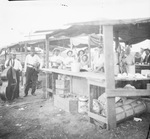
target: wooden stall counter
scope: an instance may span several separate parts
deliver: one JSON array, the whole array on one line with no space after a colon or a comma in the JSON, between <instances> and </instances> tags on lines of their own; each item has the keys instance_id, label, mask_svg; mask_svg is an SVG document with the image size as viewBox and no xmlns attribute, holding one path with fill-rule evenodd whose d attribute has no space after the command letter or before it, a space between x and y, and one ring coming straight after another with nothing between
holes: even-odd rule
<instances>
[{"instance_id":1,"label":"wooden stall counter","mask_svg":"<svg viewBox=\"0 0 150 139\"><path fill-rule=\"evenodd\" d=\"M91 78L99 80L105 80L105 75L102 73L88 72L73 72L69 70L58 69L52 68L48 68L50 69L43 68L42 71L44 72L53 73L51 72L55 73L67 75L79 77L86 78Z\"/></svg>"},{"instance_id":2,"label":"wooden stall counter","mask_svg":"<svg viewBox=\"0 0 150 139\"><path fill-rule=\"evenodd\" d=\"M55 80L57 80L58 76L56 77L53 76L56 75L66 75L70 77L71 77L70 90L71 93L76 94L80 96L87 96L89 101L89 107L88 114L90 118L90 121L93 122L93 118L94 119L101 122L103 125L107 124L107 115L106 117L98 115L92 112L93 100L93 99L97 99L99 96L105 92L106 85L105 74L103 73L85 72L73 72L68 70L56 69L52 68L48 69L44 68L42 71L52 75L52 83L53 81L52 90L54 94L55 92L55 88L54 90L55 84ZM149 84L150 79L150 78L149 78L142 76L141 77L137 76L131 77L132 76L121 77L115 76L116 88L120 88L123 84L122 88L128 83L135 82L136 85L137 81L141 82L142 81L146 81L145 84L146 82L145 87L148 82ZM119 93L123 95L125 93L124 97L126 95L132 94L132 92L130 91L128 94L127 92ZM145 94L143 89L140 94L144 93L143 94L143 95ZM136 92L134 93L133 94L135 95L138 93ZM69 104L67 101L67 107L68 105ZM112 93L113 95L116 93ZM147 90L146 94L148 92ZM66 108L70 109L69 108L69 107ZM121 83L123 82L124 84ZM118 96L118 91L117 94ZM120 82L121 84L119 84ZM111 95L110 97L112 97Z\"/></svg>"}]
</instances>

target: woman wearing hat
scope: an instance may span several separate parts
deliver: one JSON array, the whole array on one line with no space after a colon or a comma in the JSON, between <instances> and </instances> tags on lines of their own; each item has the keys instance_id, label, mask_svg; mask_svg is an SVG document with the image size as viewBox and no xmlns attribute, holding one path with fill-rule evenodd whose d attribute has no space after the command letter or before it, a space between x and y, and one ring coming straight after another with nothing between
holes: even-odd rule
<instances>
[{"instance_id":1,"label":"woman wearing hat","mask_svg":"<svg viewBox=\"0 0 150 139\"><path fill-rule=\"evenodd\" d=\"M88 55L84 54L81 59L80 66L81 64L81 69L83 69L88 70L89 64L89 60Z\"/></svg>"},{"instance_id":2,"label":"woman wearing hat","mask_svg":"<svg viewBox=\"0 0 150 139\"><path fill-rule=\"evenodd\" d=\"M50 57L50 67L57 68L63 63L63 57L60 56L60 50L58 49L54 49L53 51L53 55L54 56Z\"/></svg>"},{"instance_id":3,"label":"woman wearing hat","mask_svg":"<svg viewBox=\"0 0 150 139\"><path fill-rule=\"evenodd\" d=\"M69 50L67 53L67 57L65 58L64 63L66 67L71 67L71 62L72 64L74 60L75 60L73 56L73 51Z\"/></svg>"},{"instance_id":4,"label":"woman wearing hat","mask_svg":"<svg viewBox=\"0 0 150 139\"><path fill-rule=\"evenodd\" d=\"M82 57L85 53L84 50L80 50L78 53L78 62L81 62Z\"/></svg>"}]
</instances>

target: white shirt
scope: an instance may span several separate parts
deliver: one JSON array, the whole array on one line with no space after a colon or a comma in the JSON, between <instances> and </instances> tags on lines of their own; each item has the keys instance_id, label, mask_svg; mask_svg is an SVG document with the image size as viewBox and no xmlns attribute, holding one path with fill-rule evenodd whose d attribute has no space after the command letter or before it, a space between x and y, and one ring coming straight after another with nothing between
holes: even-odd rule
<instances>
[{"instance_id":1,"label":"white shirt","mask_svg":"<svg viewBox=\"0 0 150 139\"><path fill-rule=\"evenodd\" d=\"M50 60L51 63L52 61L52 65L50 66L57 66L57 63L59 63L59 64L64 61L64 58L58 55L59 56L53 55L54 56L50 57L49 61Z\"/></svg>"},{"instance_id":2,"label":"white shirt","mask_svg":"<svg viewBox=\"0 0 150 139\"><path fill-rule=\"evenodd\" d=\"M61 56L57 56L53 55L55 56L50 57L50 61L52 62L56 62L60 60L61 61L63 61L63 58Z\"/></svg>"},{"instance_id":3,"label":"white shirt","mask_svg":"<svg viewBox=\"0 0 150 139\"><path fill-rule=\"evenodd\" d=\"M126 56L125 60L128 65L130 65L134 64L134 56L131 54L130 54Z\"/></svg>"},{"instance_id":4,"label":"white shirt","mask_svg":"<svg viewBox=\"0 0 150 139\"><path fill-rule=\"evenodd\" d=\"M74 58L75 57L66 57L64 61L64 62L66 65L70 65L72 62L73 64Z\"/></svg>"},{"instance_id":5,"label":"white shirt","mask_svg":"<svg viewBox=\"0 0 150 139\"><path fill-rule=\"evenodd\" d=\"M34 66L36 63L40 63L40 68L42 68L42 62L38 55L35 54L34 56L30 56L32 55L30 54L26 56L25 62L25 66L24 70L26 73L27 65L27 64L32 65Z\"/></svg>"},{"instance_id":6,"label":"white shirt","mask_svg":"<svg viewBox=\"0 0 150 139\"><path fill-rule=\"evenodd\" d=\"M95 70L97 67L103 67L104 65L104 54L100 54L100 56L94 59L93 64Z\"/></svg>"},{"instance_id":7,"label":"white shirt","mask_svg":"<svg viewBox=\"0 0 150 139\"><path fill-rule=\"evenodd\" d=\"M18 70L22 71L22 66L20 61L16 59L12 59L10 60L6 60L5 64L5 68L7 68L9 66L14 66L12 67L16 70ZM8 64L8 62L9 62L9 63Z\"/></svg>"}]
</instances>

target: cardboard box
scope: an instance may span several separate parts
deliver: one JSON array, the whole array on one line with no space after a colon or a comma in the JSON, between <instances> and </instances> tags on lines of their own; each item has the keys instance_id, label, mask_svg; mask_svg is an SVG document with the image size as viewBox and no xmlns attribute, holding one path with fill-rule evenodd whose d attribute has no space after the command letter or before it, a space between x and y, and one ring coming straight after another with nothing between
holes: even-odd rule
<instances>
[{"instance_id":1,"label":"cardboard box","mask_svg":"<svg viewBox=\"0 0 150 139\"><path fill-rule=\"evenodd\" d=\"M68 93L70 93L68 89L60 89L56 88L55 91L57 95L64 95Z\"/></svg>"},{"instance_id":2,"label":"cardboard box","mask_svg":"<svg viewBox=\"0 0 150 139\"><path fill-rule=\"evenodd\" d=\"M58 95L54 95L54 106L63 110L67 112L74 113L78 113L78 100L73 98L63 98Z\"/></svg>"}]
</instances>

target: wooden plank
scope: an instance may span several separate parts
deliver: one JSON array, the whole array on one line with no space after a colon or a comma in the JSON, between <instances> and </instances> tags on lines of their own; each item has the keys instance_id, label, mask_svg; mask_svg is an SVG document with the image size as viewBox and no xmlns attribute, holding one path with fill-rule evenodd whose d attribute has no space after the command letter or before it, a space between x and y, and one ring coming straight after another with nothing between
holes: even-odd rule
<instances>
[{"instance_id":1,"label":"wooden plank","mask_svg":"<svg viewBox=\"0 0 150 139\"><path fill-rule=\"evenodd\" d=\"M46 43L46 68L49 68L49 41L46 35L45 45ZM47 72L46 74L46 88L48 88L49 88L49 76ZM50 93L47 91L47 89L46 90L45 94L46 92L46 98L50 97L49 96L48 94Z\"/></svg>"},{"instance_id":2,"label":"wooden plank","mask_svg":"<svg viewBox=\"0 0 150 139\"><path fill-rule=\"evenodd\" d=\"M88 47L89 57L89 61L90 61L88 65L89 65L90 68L91 66L91 61L92 63L91 56L91 50L90 39L90 35L88 38Z\"/></svg>"},{"instance_id":3,"label":"wooden plank","mask_svg":"<svg viewBox=\"0 0 150 139\"><path fill-rule=\"evenodd\" d=\"M73 83L72 82L73 78L74 77L70 76L70 92L72 95L73 91Z\"/></svg>"},{"instance_id":4,"label":"wooden plank","mask_svg":"<svg viewBox=\"0 0 150 139\"><path fill-rule=\"evenodd\" d=\"M93 108L92 109L93 103L93 92L91 90L91 86L92 85L88 84L88 91L89 101L88 106L89 104L88 108L89 110L87 111L91 112ZM90 123L94 123L93 117L92 119L90 116Z\"/></svg>"},{"instance_id":5,"label":"wooden plank","mask_svg":"<svg viewBox=\"0 0 150 139\"><path fill-rule=\"evenodd\" d=\"M105 75L103 73L99 73L87 72L73 72L68 70L56 69L52 68L46 69L48 68L44 68L40 69L44 72L52 73L50 72L52 72L61 74L73 76L86 78L87 79L94 79L101 80L105 80Z\"/></svg>"},{"instance_id":6,"label":"wooden plank","mask_svg":"<svg viewBox=\"0 0 150 139\"><path fill-rule=\"evenodd\" d=\"M113 43L113 26L103 26L104 40L104 47L105 63L104 61L105 69L106 86L106 89L115 89L115 85L114 70L114 60ZM116 127L116 120L115 103L115 98L107 98L107 129L111 129ZM106 93L107 95L107 90Z\"/></svg>"},{"instance_id":7,"label":"wooden plank","mask_svg":"<svg viewBox=\"0 0 150 139\"><path fill-rule=\"evenodd\" d=\"M147 90L150 90L150 83L148 83L147 86Z\"/></svg>"},{"instance_id":8,"label":"wooden plank","mask_svg":"<svg viewBox=\"0 0 150 139\"><path fill-rule=\"evenodd\" d=\"M133 90L121 89L115 89L109 90L111 89L108 90L107 88L107 96L108 98L115 97L122 97L127 96L125 97L138 96L150 96L150 91L146 89L137 89Z\"/></svg>"},{"instance_id":9,"label":"wooden plank","mask_svg":"<svg viewBox=\"0 0 150 139\"><path fill-rule=\"evenodd\" d=\"M88 116L93 118L94 119L98 121L100 121L104 123L107 123L106 117L100 115L90 112L88 112Z\"/></svg>"},{"instance_id":10,"label":"wooden plank","mask_svg":"<svg viewBox=\"0 0 150 139\"><path fill-rule=\"evenodd\" d=\"M119 46L119 35L118 37L119 33L117 30L115 33L115 50L116 52Z\"/></svg>"},{"instance_id":11,"label":"wooden plank","mask_svg":"<svg viewBox=\"0 0 150 139\"><path fill-rule=\"evenodd\" d=\"M105 81L103 80L92 80L88 79L88 82L89 84L101 87L106 87Z\"/></svg>"}]
</instances>

